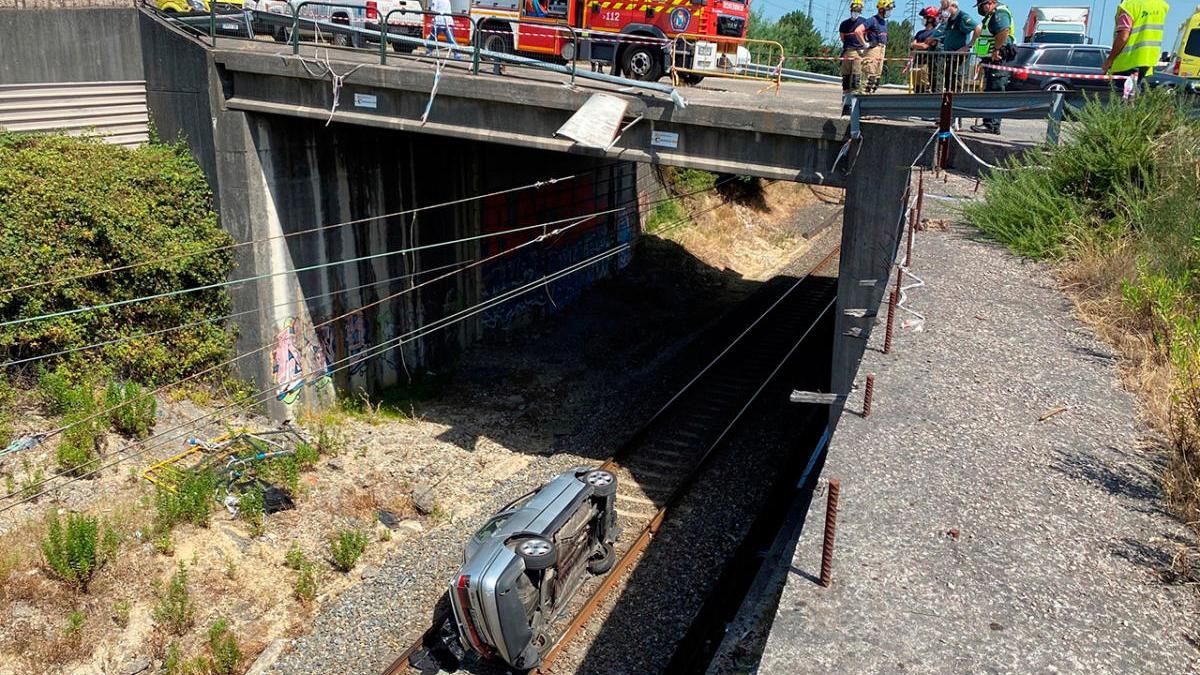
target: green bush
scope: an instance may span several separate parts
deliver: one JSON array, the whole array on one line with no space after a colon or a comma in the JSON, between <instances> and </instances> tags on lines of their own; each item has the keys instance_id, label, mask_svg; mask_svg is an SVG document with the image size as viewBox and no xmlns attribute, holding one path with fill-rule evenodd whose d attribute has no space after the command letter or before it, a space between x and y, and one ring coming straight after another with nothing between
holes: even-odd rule
<instances>
[{"instance_id":1,"label":"green bush","mask_svg":"<svg viewBox=\"0 0 1200 675\"><path fill-rule=\"evenodd\" d=\"M131 438L145 438L155 423L157 408L157 403L154 397L145 393L141 385L134 382L118 383L110 382L105 392L104 408L109 410L109 421L115 431Z\"/></svg>"},{"instance_id":2,"label":"green bush","mask_svg":"<svg viewBox=\"0 0 1200 675\"><path fill-rule=\"evenodd\" d=\"M60 365L51 371L42 370L38 377L37 392L39 401L44 411L50 415L61 415L72 413L93 412L96 406L93 382L86 380L82 380L66 366Z\"/></svg>"},{"instance_id":3,"label":"green bush","mask_svg":"<svg viewBox=\"0 0 1200 675\"><path fill-rule=\"evenodd\" d=\"M315 565L309 562L303 562L298 569L299 573L294 585L294 593L297 599L306 605L312 603L315 599L318 591Z\"/></svg>"},{"instance_id":4,"label":"green bush","mask_svg":"<svg viewBox=\"0 0 1200 675\"><path fill-rule=\"evenodd\" d=\"M294 570L300 570L307 561L307 559L298 542L293 542L285 554L285 566Z\"/></svg>"},{"instance_id":5,"label":"green bush","mask_svg":"<svg viewBox=\"0 0 1200 675\"><path fill-rule=\"evenodd\" d=\"M316 447L305 443L298 443L295 450L295 459L297 463L302 470L309 470L313 468L319 458L319 453Z\"/></svg>"},{"instance_id":6,"label":"green bush","mask_svg":"<svg viewBox=\"0 0 1200 675\"><path fill-rule=\"evenodd\" d=\"M156 582L156 590L159 596L153 611L153 615L155 622L169 632L175 635L183 635L192 625L195 615L195 606L190 596L188 585L188 575L185 567L181 561L164 590L160 583Z\"/></svg>"},{"instance_id":7,"label":"green bush","mask_svg":"<svg viewBox=\"0 0 1200 675\"><path fill-rule=\"evenodd\" d=\"M81 611L77 610L71 612L68 616L67 626L64 629L64 636L73 639L78 637L86 621L86 614Z\"/></svg>"},{"instance_id":8,"label":"green bush","mask_svg":"<svg viewBox=\"0 0 1200 675\"><path fill-rule=\"evenodd\" d=\"M164 489L159 490L156 497L156 527L161 531L168 531L175 525L181 522L188 522L197 527L208 527L218 482L215 472L202 469L187 472L176 484L174 492Z\"/></svg>"},{"instance_id":9,"label":"green bush","mask_svg":"<svg viewBox=\"0 0 1200 675\"><path fill-rule=\"evenodd\" d=\"M254 487L241 495L238 500L238 516L248 524L252 536L260 536L264 530L264 495L261 489Z\"/></svg>"},{"instance_id":10,"label":"green bush","mask_svg":"<svg viewBox=\"0 0 1200 675\"><path fill-rule=\"evenodd\" d=\"M228 622L222 618L212 624L207 633L208 640L207 644L210 656L209 671L214 675L231 675L236 672L242 658L242 654L235 637L228 629Z\"/></svg>"},{"instance_id":11,"label":"green bush","mask_svg":"<svg viewBox=\"0 0 1200 675\"><path fill-rule=\"evenodd\" d=\"M80 592L87 593L89 585L97 572L115 557L118 545L117 535L109 527L101 534L97 518L79 514L68 514L65 525L54 511L49 518L47 534L40 545L46 566L51 573Z\"/></svg>"},{"instance_id":12,"label":"green bush","mask_svg":"<svg viewBox=\"0 0 1200 675\"><path fill-rule=\"evenodd\" d=\"M285 455L264 460L252 468L253 473L266 482L284 489L293 499L299 497L299 482L300 466L295 455Z\"/></svg>"},{"instance_id":13,"label":"green bush","mask_svg":"<svg viewBox=\"0 0 1200 675\"><path fill-rule=\"evenodd\" d=\"M344 572L350 571L367 547L368 541L367 535L359 530L341 530L330 542L330 552L331 560L335 568Z\"/></svg>"},{"instance_id":14,"label":"green bush","mask_svg":"<svg viewBox=\"0 0 1200 675\"><path fill-rule=\"evenodd\" d=\"M0 296L0 322L225 281L232 267L232 251L208 252L233 241L219 226L205 177L184 147L150 144L131 149L77 137L0 133L0 289L56 281ZM231 303L224 289L212 289L160 300L0 327L0 354L9 359L35 356L129 336L133 326L139 335L227 314ZM114 376L150 383L169 381L224 360L231 351L231 334L219 321L60 356L60 361L85 372L103 364L111 367ZM72 277L122 266L119 272L88 277Z\"/></svg>"}]
</instances>

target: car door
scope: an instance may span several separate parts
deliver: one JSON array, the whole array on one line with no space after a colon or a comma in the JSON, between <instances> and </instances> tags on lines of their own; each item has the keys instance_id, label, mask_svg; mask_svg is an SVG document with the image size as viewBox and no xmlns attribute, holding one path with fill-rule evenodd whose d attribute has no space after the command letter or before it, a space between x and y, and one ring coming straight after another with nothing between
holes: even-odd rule
<instances>
[{"instance_id":1,"label":"car door","mask_svg":"<svg viewBox=\"0 0 1200 675\"><path fill-rule=\"evenodd\" d=\"M1094 76L1103 74L1102 66L1106 54L1104 50L1093 47L1077 47L1072 49L1069 59L1069 72L1073 75L1089 75ZM1097 91L1109 89L1109 81L1092 77L1071 77L1071 85L1073 89Z\"/></svg>"}]
</instances>

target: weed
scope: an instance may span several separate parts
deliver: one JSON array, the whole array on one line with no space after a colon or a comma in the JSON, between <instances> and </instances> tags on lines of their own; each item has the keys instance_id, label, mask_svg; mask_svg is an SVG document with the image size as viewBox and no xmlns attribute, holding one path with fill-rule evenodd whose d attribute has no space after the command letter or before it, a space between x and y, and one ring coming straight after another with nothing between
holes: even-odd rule
<instances>
[{"instance_id":1,"label":"weed","mask_svg":"<svg viewBox=\"0 0 1200 675\"><path fill-rule=\"evenodd\" d=\"M316 566L310 562L304 561L298 568L299 573L296 579L293 590L296 598L306 605L310 604L315 600L317 593L317 589Z\"/></svg>"},{"instance_id":2,"label":"weed","mask_svg":"<svg viewBox=\"0 0 1200 675\"><path fill-rule=\"evenodd\" d=\"M300 465L294 455L284 455L264 460L254 468L254 473L267 482L278 486L283 489L294 499L299 498L299 481Z\"/></svg>"},{"instance_id":3,"label":"weed","mask_svg":"<svg viewBox=\"0 0 1200 675\"><path fill-rule=\"evenodd\" d=\"M114 531L106 527L101 535L97 518L79 514L68 514L65 527L55 511L49 518L47 534L40 545L46 566L51 573L80 592L87 593L89 585L97 572L115 557L118 545L117 537Z\"/></svg>"},{"instance_id":4,"label":"weed","mask_svg":"<svg viewBox=\"0 0 1200 675\"><path fill-rule=\"evenodd\" d=\"M212 624L207 633L207 644L210 656L209 671L214 675L233 675L243 657L235 637L228 629L228 622L222 618Z\"/></svg>"},{"instance_id":5,"label":"weed","mask_svg":"<svg viewBox=\"0 0 1200 675\"><path fill-rule=\"evenodd\" d=\"M156 501L156 523L159 529L169 529L179 522L188 522L197 527L208 527L214 503L214 497L217 486L217 477L213 471L203 469L187 472L181 480L177 482L175 493L165 489L158 490Z\"/></svg>"},{"instance_id":6,"label":"weed","mask_svg":"<svg viewBox=\"0 0 1200 675\"><path fill-rule=\"evenodd\" d=\"M225 573L226 578L232 581L236 579L237 575L238 567L235 561L231 558L226 562Z\"/></svg>"},{"instance_id":7,"label":"weed","mask_svg":"<svg viewBox=\"0 0 1200 675\"><path fill-rule=\"evenodd\" d=\"M129 624L131 613L131 602L128 600L119 600L113 606L113 610L112 617L115 624L122 628L126 628Z\"/></svg>"},{"instance_id":8,"label":"weed","mask_svg":"<svg viewBox=\"0 0 1200 675\"><path fill-rule=\"evenodd\" d=\"M42 491L42 484L45 480L44 469L42 466L32 466L28 459L22 459L22 466L25 471L25 477L21 484L21 495L22 499L32 499Z\"/></svg>"},{"instance_id":9,"label":"weed","mask_svg":"<svg viewBox=\"0 0 1200 675\"><path fill-rule=\"evenodd\" d=\"M67 624L63 631L64 635L70 639L77 639L86 621L86 614L81 611L77 610L72 612L68 615Z\"/></svg>"},{"instance_id":10,"label":"weed","mask_svg":"<svg viewBox=\"0 0 1200 675\"><path fill-rule=\"evenodd\" d=\"M320 456L317 448L306 443L298 443L295 450L295 459L297 463L302 470L311 470L315 465Z\"/></svg>"},{"instance_id":11,"label":"weed","mask_svg":"<svg viewBox=\"0 0 1200 675\"><path fill-rule=\"evenodd\" d=\"M646 232L650 234L657 234L684 222L687 217L682 206L677 199L671 197L655 204L646 220Z\"/></svg>"},{"instance_id":12,"label":"weed","mask_svg":"<svg viewBox=\"0 0 1200 675\"><path fill-rule=\"evenodd\" d=\"M307 558L297 542L293 542L291 546L285 554L285 566L294 570L300 570L307 560Z\"/></svg>"},{"instance_id":13,"label":"weed","mask_svg":"<svg viewBox=\"0 0 1200 675\"><path fill-rule=\"evenodd\" d=\"M367 535L359 530L342 530L336 536L332 538L329 544L331 560L335 568L343 572L347 572L351 570L367 547L368 539Z\"/></svg>"},{"instance_id":14,"label":"weed","mask_svg":"<svg viewBox=\"0 0 1200 675\"><path fill-rule=\"evenodd\" d=\"M109 409L109 420L114 430L130 438L145 438L155 423L157 404L154 397L145 393L141 385L134 382L119 383L110 382L105 392L104 408Z\"/></svg>"},{"instance_id":15,"label":"weed","mask_svg":"<svg viewBox=\"0 0 1200 675\"><path fill-rule=\"evenodd\" d=\"M156 551L165 556L172 556L174 552L174 543L172 533L169 528L158 532L154 535L152 543Z\"/></svg>"},{"instance_id":16,"label":"weed","mask_svg":"<svg viewBox=\"0 0 1200 675\"><path fill-rule=\"evenodd\" d=\"M262 489L255 484L238 498L238 516L247 523L252 537L261 536L265 530L265 517L264 497Z\"/></svg>"},{"instance_id":17,"label":"weed","mask_svg":"<svg viewBox=\"0 0 1200 675\"><path fill-rule=\"evenodd\" d=\"M155 622L172 634L181 636L190 628L194 620L195 612L195 606L190 596L188 585L188 576L186 568L181 561L166 587L162 588L161 583L156 582L156 591L160 597L153 612Z\"/></svg>"},{"instance_id":18,"label":"weed","mask_svg":"<svg viewBox=\"0 0 1200 675\"><path fill-rule=\"evenodd\" d=\"M5 475L5 494L8 495L14 494L16 491L16 481L13 475L11 473Z\"/></svg>"},{"instance_id":19,"label":"weed","mask_svg":"<svg viewBox=\"0 0 1200 675\"><path fill-rule=\"evenodd\" d=\"M392 540L393 536L392 530L385 526L380 529L378 533L378 537L381 542L387 542Z\"/></svg>"},{"instance_id":20,"label":"weed","mask_svg":"<svg viewBox=\"0 0 1200 675\"><path fill-rule=\"evenodd\" d=\"M59 365L54 371L43 370L39 375L37 386L38 398L45 413L51 415L59 415L93 409L95 407L94 394L90 383L78 382L76 378L65 365Z\"/></svg>"},{"instance_id":21,"label":"weed","mask_svg":"<svg viewBox=\"0 0 1200 675\"><path fill-rule=\"evenodd\" d=\"M75 426L67 429L63 434L56 451L56 460L59 467L63 472L69 475L80 476L87 472L97 459L97 454L95 450L95 436L81 426Z\"/></svg>"}]
</instances>

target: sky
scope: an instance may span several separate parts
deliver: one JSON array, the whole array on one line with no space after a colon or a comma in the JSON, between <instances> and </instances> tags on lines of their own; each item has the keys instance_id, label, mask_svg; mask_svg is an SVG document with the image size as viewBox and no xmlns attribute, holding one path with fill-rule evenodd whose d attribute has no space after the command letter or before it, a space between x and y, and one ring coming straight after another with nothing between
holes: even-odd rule
<instances>
[{"instance_id":1,"label":"sky","mask_svg":"<svg viewBox=\"0 0 1200 675\"><path fill-rule=\"evenodd\" d=\"M1039 2L1035 0L1012 0L1006 3L1012 12L1018 31L1023 27L1030 8L1034 6L1088 6L1092 8L1088 31L1096 44L1111 45L1113 27L1118 0L1069 0L1054 2ZM812 14L818 28L826 38L830 38L836 33L836 24L848 15L849 0L811 0ZM1198 0L1168 0L1170 7L1164 32L1164 50L1170 50L1174 47L1179 25L1196 10ZM809 0L750 0L752 8L763 12L766 17L774 19L793 10L808 11ZM908 15L909 0L896 0L897 9L892 17L901 19ZM974 0L959 0L961 6L977 18L978 14L971 5ZM864 0L866 14L873 14L875 0ZM920 0L920 6L937 5L938 0Z\"/></svg>"}]
</instances>

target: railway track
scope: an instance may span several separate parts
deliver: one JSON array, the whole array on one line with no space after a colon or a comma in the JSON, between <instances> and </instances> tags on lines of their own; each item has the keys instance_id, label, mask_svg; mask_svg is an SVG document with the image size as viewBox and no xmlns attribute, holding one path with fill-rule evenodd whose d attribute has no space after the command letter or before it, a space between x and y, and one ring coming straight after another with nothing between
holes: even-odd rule
<instances>
[{"instance_id":1,"label":"railway track","mask_svg":"<svg viewBox=\"0 0 1200 675\"><path fill-rule=\"evenodd\" d=\"M832 317L837 285L818 275L838 259L839 247L835 247L803 277L788 285L768 307L674 395L652 418L619 447L602 466L618 476L616 510L623 535L616 544L618 560L608 575L582 588L564 615L573 617L543 659L540 673L551 673L574 638L594 619L606 596L619 586L702 468L712 453L722 444L781 368L802 349L806 339L826 320ZM423 647L420 639L391 662L384 675L409 672L409 658Z\"/></svg>"}]
</instances>

